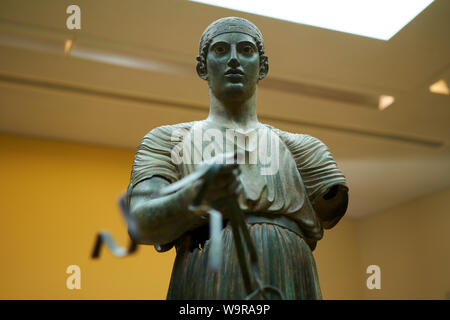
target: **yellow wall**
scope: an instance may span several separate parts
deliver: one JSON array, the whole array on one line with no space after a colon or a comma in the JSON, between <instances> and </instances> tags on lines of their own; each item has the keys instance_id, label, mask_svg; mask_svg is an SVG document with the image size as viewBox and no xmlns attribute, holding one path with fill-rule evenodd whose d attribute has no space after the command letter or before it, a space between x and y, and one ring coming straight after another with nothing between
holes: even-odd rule
<instances>
[{"instance_id":1,"label":"yellow wall","mask_svg":"<svg viewBox=\"0 0 450 320\"><path fill-rule=\"evenodd\" d=\"M375 299L444 299L450 290L450 188L438 193L424 197L376 215L369 217L358 222L358 240L361 249L360 253L362 265L366 267L372 264L379 265L381 269L381 290L372 290L364 289L364 298Z\"/></svg>"},{"instance_id":2,"label":"yellow wall","mask_svg":"<svg viewBox=\"0 0 450 320\"><path fill-rule=\"evenodd\" d=\"M141 246L136 255L121 260L104 251L100 260L95 261L89 258L97 231L104 229L111 231L121 245L125 245L128 238L125 226L116 204L118 197L127 187L134 151L20 137L0 135L1 204L0 241L1 245L0 288L0 299L165 299L175 252L157 253L151 246ZM450 189L370 217L357 220L346 217L333 229L327 231L314 252L324 299L399 298L433 298L442 299L450 288ZM372 264L380 265L382 275L381 290L369 291L366 287L366 267ZM81 268L82 290L68 290L66 286L66 267L74 263Z\"/></svg>"},{"instance_id":3,"label":"yellow wall","mask_svg":"<svg viewBox=\"0 0 450 320\"><path fill-rule=\"evenodd\" d=\"M135 256L123 259L116 258L107 253L96 262L89 258L97 230L109 229L122 245L127 244L127 233L116 204L118 196L127 188L134 151L108 148L7 136L3 135L0 139L1 155L0 162L1 178L1 228L0 237L2 261L0 268L0 299L165 299L174 253L159 254L151 247L143 245ZM72 263L81 267L82 290L66 290L66 267Z\"/></svg>"},{"instance_id":4,"label":"yellow wall","mask_svg":"<svg viewBox=\"0 0 450 320\"><path fill-rule=\"evenodd\" d=\"M333 229L325 231L324 238L318 242L317 248L314 252L322 293L324 299L361 299L363 287L366 281L362 278L366 275L361 267L361 263L359 253L359 245L357 239L357 221L348 217L344 217Z\"/></svg>"}]
</instances>

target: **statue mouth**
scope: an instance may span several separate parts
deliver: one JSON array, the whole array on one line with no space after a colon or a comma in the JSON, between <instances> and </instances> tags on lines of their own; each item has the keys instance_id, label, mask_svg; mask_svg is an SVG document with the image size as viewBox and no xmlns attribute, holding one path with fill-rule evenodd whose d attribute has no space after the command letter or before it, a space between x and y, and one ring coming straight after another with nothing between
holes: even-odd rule
<instances>
[{"instance_id":1,"label":"statue mouth","mask_svg":"<svg viewBox=\"0 0 450 320\"><path fill-rule=\"evenodd\" d=\"M238 69L229 69L229 70L225 72L225 77L231 81L232 82L240 82L243 80L244 76L244 72Z\"/></svg>"},{"instance_id":2,"label":"statue mouth","mask_svg":"<svg viewBox=\"0 0 450 320\"><path fill-rule=\"evenodd\" d=\"M244 74L245 73L241 70L237 69L230 69L225 72L226 77L228 75L238 75L243 76Z\"/></svg>"}]
</instances>

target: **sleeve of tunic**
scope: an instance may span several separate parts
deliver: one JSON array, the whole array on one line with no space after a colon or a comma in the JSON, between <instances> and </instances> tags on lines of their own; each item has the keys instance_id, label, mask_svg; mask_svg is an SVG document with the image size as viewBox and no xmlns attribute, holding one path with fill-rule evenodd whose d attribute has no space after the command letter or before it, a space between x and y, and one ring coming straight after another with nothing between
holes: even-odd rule
<instances>
[{"instance_id":1,"label":"sleeve of tunic","mask_svg":"<svg viewBox=\"0 0 450 320\"><path fill-rule=\"evenodd\" d=\"M168 180L171 184L179 179L179 174L176 166L171 159L171 152L176 144L178 142L172 140L172 131L170 126L162 126L154 129L144 136L137 149L133 163L130 181L130 189L131 189L143 180L149 179L154 176L161 176Z\"/></svg>"},{"instance_id":2,"label":"sleeve of tunic","mask_svg":"<svg viewBox=\"0 0 450 320\"><path fill-rule=\"evenodd\" d=\"M293 156L303 181L309 198L324 228L328 229L334 226L342 217L346 211L348 203L348 186L344 175L337 165L331 153L326 145L318 139L308 135L282 132L283 139ZM327 193L334 189L332 198L326 197Z\"/></svg>"},{"instance_id":3,"label":"sleeve of tunic","mask_svg":"<svg viewBox=\"0 0 450 320\"><path fill-rule=\"evenodd\" d=\"M186 130L185 126L189 127L189 124L181 124L177 125L173 125L157 127L149 132L141 141L137 149L134 160L131 173L130 181L127 192L127 200L129 204L133 188L140 182L144 180L149 179L155 176L160 176L172 183L180 179L180 174L176 165L172 159L172 152L177 145L181 141ZM173 243L155 246L157 251L162 252L169 250L173 246Z\"/></svg>"}]
</instances>

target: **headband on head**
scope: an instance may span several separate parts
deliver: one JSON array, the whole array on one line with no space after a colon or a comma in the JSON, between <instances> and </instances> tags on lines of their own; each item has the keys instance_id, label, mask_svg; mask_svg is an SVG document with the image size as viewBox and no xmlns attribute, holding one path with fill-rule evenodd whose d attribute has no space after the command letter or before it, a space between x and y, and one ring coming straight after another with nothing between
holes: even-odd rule
<instances>
[{"instance_id":1,"label":"headband on head","mask_svg":"<svg viewBox=\"0 0 450 320\"><path fill-rule=\"evenodd\" d=\"M217 20L212 23L206 28L201 37L199 45L199 50L201 54L203 47L213 38L218 35L226 33L237 32L246 34L251 36L261 43L263 47L263 39L262 35L260 31L253 23L246 19L237 17L226 17Z\"/></svg>"}]
</instances>

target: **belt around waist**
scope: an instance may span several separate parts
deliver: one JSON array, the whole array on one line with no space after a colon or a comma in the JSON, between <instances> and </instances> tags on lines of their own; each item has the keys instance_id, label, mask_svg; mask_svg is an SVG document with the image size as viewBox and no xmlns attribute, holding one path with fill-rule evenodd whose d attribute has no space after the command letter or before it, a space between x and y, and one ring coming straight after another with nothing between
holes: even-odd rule
<instances>
[{"instance_id":1,"label":"belt around waist","mask_svg":"<svg viewBox=\"0 0 450 320\"><path fill-rule=\"evenodd\" d=\"M262 215L254 214L246 214L246 219L248 224L261 224L265 223L272 224L279 226L297 234L300 237L304 238L304 234L298 224L292 219L286 216L279 214L266 214Z\"/></svg>"}]
</instances>

